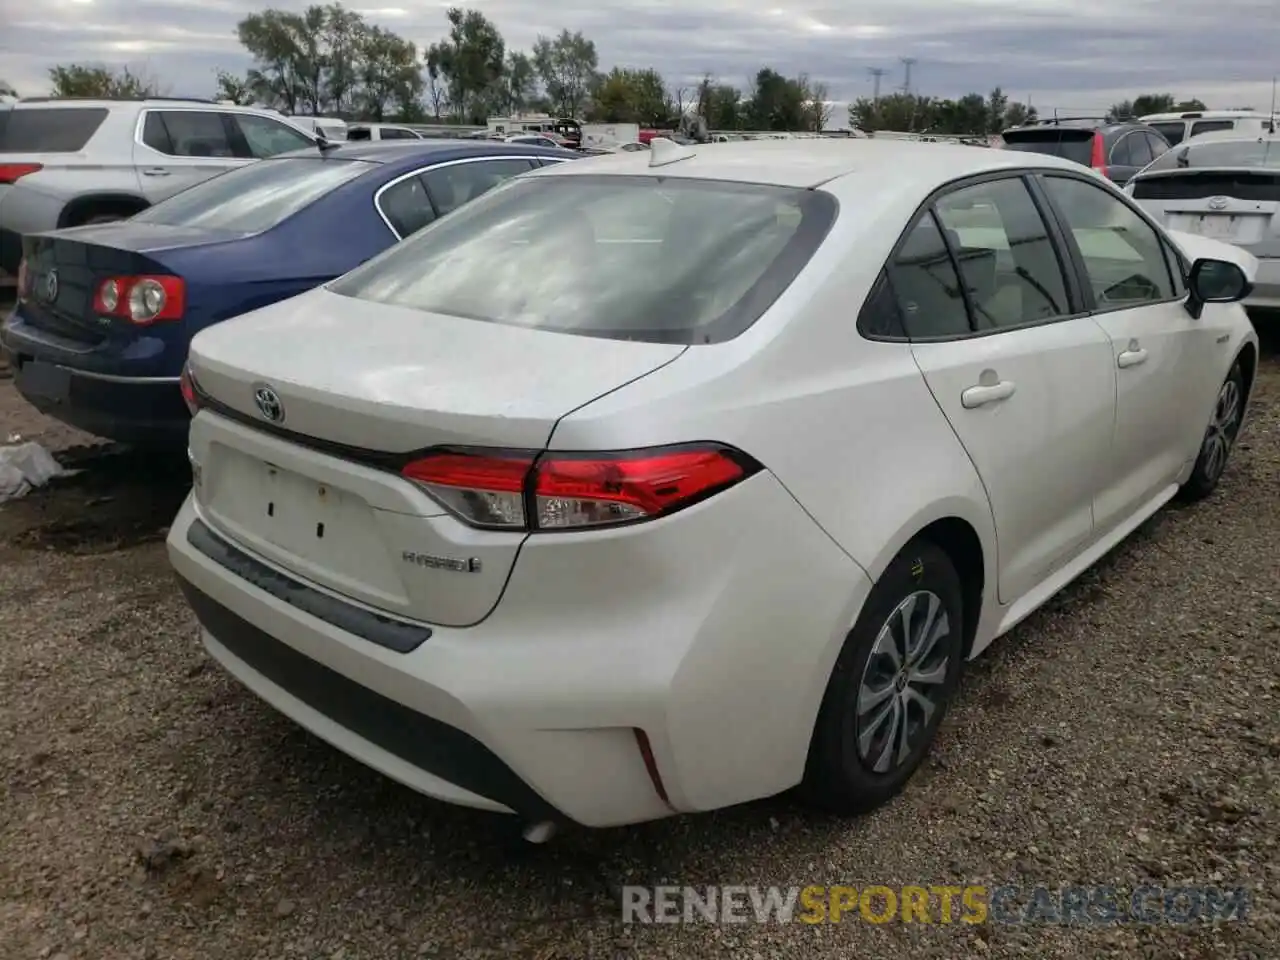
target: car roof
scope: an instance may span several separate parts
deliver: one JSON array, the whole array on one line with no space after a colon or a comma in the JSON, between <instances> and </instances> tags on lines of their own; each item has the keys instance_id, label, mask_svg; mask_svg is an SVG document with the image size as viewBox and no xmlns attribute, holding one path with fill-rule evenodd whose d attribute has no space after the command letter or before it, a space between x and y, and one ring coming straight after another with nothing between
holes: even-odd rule
<instances>
[{"instance_id":1,"label":"car roof","mask_svg":"<svg viewBox=\"0 0 1280 960\"><path fill-rule=\"evenodd\" d=\"M497 156L527 155L533 150L537 156L571 157L576 155L569 152L530 145L510 144L499 142L456 139L425 139L421 140L349 141L340 143L323 150L308 148L278 154L280 158L313 157L320 153L324 158L355 160L387 164L422 160L426 157L440 161L490 155Z\"/></svg>"},{"instance_id":2,"label":"car roof","mask_svg":"<svg viewBox=\"0 0 1280 960\"><path fill-rule=\"evenodd\" d=\"M1033 168L1080 170L1075 162L1047 155L997 150L978 150L959 144L849 138L743 141L688 148L689 156L664 166L649 167L654 155L651 151L620 151L570 164L558 164L537 173L539 177L589 174L658 176L757 183L809 189L850 174L871 174L886 180L927 180L939 184L971 175L1008 169Z\"/></svg>"}]
</instances>

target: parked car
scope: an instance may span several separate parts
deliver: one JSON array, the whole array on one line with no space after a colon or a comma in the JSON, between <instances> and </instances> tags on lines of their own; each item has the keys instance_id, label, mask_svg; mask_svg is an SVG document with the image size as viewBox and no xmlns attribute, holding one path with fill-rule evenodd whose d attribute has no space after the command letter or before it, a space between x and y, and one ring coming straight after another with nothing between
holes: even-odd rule
<instances>
[{"instance_id":1,"label":"parked car","mask_svg":"<svg viewBox=\"0 0 1280 960\"><path fill-rule=\"evenodd\" d=\"M1172 147L1185 140L1211 133L1231 133L1243 136L1257 136L1276 133L1275 118L1268 114L1245 110L1227 110L1207 111L1152 114L1139 118L1139 122L1146 124L1160 133Z\"/></svg>"},{"instance_id":2,"label":"parked car","mask_svg":"<svg viewBox=\"0 0 1280 960\"><path fill-rule=\"evenodd\" d=\"M1169 145L1159 133L1143 124L1135 122L1111 122L1104 119L1076 118L1045 121L1004 131L1002 137L1004 149L1045 154L1061 157L1089 167L1119 185L1123 185L1133 174L1169 149Z\"/></svg>"},{"instance_id":3,"label":"parked car","mask_svg":"<svg viewBox=\"0 0 1280 960\"><path fill-rule=\"evenodd\" d=\"M721 807L801 786L814 803L849 814L885 802L920 764L955 692L963 663L1025 618L1180 492L1194 499L1215 489L1242 421L1258 361L1257 338L1241 307L1250 259L1225 243L1165 231L1117 189L1069 160L952 145L819 140L687 148L656 139L651 150L540 170L472 203L332 283L198 334L185 375L195 487L168 532L168 553L214 659L281 712L367 764L431 797L525 817L536 839L555 821L602 827Z\"/></svg>"},{"instance_id":4,"label":"parked car","mask_svg":"<svg viewBox=\"0 0 1280 960\"><path fill-rule=\"evenodd\" d=\"M350 141L412 140L424 139L421 134L409 127L400 125L379 123L356 124L347 128L345 140Z\"/></svg>"},{"instance_id":5,"label":"parked car","mask_svg":"<svg viewBox=\"0 0 1280 960\"><path fill-rule=\"evenodd\" d=\"M123 219L198 182L255 160L314 145L315 138L294 127L274 111L176 99L114 100L25 98L0 113L0 268L11 275L18 268L22 235L66 227Z\"/></svg>"},{"instance_id":6,"label":"parked car","mask_svg":"<svg viewBox=\"0 0 1280 960\"><path fill-rule=\"evenodd\" d=\"M504 137L504 142L552 148L562 148L567 146L561 138L548 134L515 134Z\"/></svg>"},{"instance_id":7,"label":"parked car","mask_svg":"<svg viewBox=\"0 0 1280 960\"><path fill-rule=\"evenodd\" d=\"M288 120L294 125L321 139L335 143L345 141L348 137L348 125L341 118L289 115Z\"/></svg>"},{"instance_id":8,"label":"parked car","mask_svg":"<svg viewBox=\"0 0 1280 960\"><path fill-rule=\"evenodd\" d=\"M1129 181L1124 190L1164 226L1235 244L1259 260L1253 290L1244 303L1249 308L1280 310L1280 135L1230 138L1230 134L1212 133L1183 143L1154 162Z\"/></svg>"},{"instance_id":9,"label":"parked car","mask_svg":"<svg viewBox=\"0 0 1280 960\"><path fill-rule=\"evenodd\" d=\"M8 354L18 392L41 411L90 433L118 441L156 446L185 446L189 417L177 384L191 336L211 324L294 295L338 276L507 178L543 165L577 157L572 152L444 140L378 144L362 143L282 155L206 181L123 222L25 236L16 310L0 327L0 347Z\"/></svg>"}]
</instances>

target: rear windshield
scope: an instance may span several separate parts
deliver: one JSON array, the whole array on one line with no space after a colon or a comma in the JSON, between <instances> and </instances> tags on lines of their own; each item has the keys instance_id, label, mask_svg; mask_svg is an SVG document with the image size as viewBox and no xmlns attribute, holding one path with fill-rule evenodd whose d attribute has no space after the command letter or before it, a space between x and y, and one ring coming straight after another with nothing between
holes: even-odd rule
<instances>
[{"instance_id":1,"label":"rear windshield","mask_svg":"<svg viewBox=\"0 0 1280 960\"><path fill-rule=\"evenodd\" d=\"M730 339L752 324L793 280L823 240L836 212L835 198L818 191L706 180L584 175L516 178L445 217L329 286L330 291L354 298L495 323L614 339L669 343L710 343Z\"/></svg>"},{"instance_id":2,"label":"rear windshield","mask_svg":"<svg viewBox=\"0 0 1280 960\"><path fill-rule=\"evenodd\" d=\"M267 159L257 161L202 182L137 214L134 221L250 233L269 229L339 186L375 168L376 163L316 157Z\"/></svg>"},{"instance_id":3,"label":"rear windshield","mask_svg":"<svg viewBox=\"0 0 1280 960\"><path fill-rule=\"evenodd\" d=\"M1155 160L1144 172L1152 172L1183 169L1214 169L1247 167L1280 168L1280 139L1260 139L1256 140L1225 140L1189 141L1176 149L1170 150Z\"/></svg>"},{"instance_id":4,"label":"rear windshield","mask_svg":"<svg viewBox=\"0 0 1280 960\"><path fill-rule=\"evenodd\" d=\"M1094 131L1050 128L1007 132L1003 136L1006 149L1050 155L1066 159L1088 166L1091 162Z\"/></svg>"},{"instance_id":5,"label":"rear windshield","mask_svg":"<svg viewBox=\"0 0 1280 960\"><path fill-rule=\"evenodd\" d=\"M1183 140L1185 133L1185 121L1173 121L1171 122L1158 122L1150 123L1149 126L1161 134L1169 143L1172 146L1176 145Z\"/></svg>"},{"instance_id":6,"label":"rear windshield","mask_svg":"<svg viewBox=\"0 0 1280 960\"><path fill-rule=\"evenodd\" d=\"M106 108L81 108L11 108L0 111L0 153L63 153L81 151L109 113Z\"/></svg>"}]
</instances>

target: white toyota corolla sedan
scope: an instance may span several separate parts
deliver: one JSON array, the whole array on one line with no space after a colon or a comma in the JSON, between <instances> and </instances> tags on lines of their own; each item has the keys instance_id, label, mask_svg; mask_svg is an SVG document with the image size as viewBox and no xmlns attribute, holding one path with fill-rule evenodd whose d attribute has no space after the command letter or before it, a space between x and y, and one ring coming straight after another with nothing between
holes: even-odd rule
<instances>
[{"instance_id":1,"label":"white toyota corolla sedan","mask_svg":"<svg viewBox=\"0 0 1280 960\"><path fill-rule=\"evenodd\" d=\"M519 815L536 837L558 822L604 827L717 808L799 787L817 804L841 812L866 811L893 796L920 764L953 696L963 663L1034 611L1178 493L1198 499L1215 489L1244 416L1258 358L1257 338L1240 305L1257 262L1216 240L1169 233L1090 170L1048 156L904 142L813 140L655 148L542 169L508 182L335 282L198 334L185 378L194 487L169 532L168 550L211 655L246 686L307 729L388 776L443 801Z\"/></svg>"}]
</instances>

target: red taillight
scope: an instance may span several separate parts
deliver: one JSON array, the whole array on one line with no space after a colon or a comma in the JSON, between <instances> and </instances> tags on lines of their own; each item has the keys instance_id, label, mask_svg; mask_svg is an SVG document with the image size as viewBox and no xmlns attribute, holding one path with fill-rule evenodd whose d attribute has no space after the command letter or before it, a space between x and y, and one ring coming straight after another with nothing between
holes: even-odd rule
<instances>
[{"instance_id":1,"label":"red taillight","mask_svg":"<svg viewBox=\"0 0 1280 960\"><path fill-rule=\"evenodd\" d=\"M36 163L0 163L0 184L13 184L23 177L37 172L43 169L43 165Z\"/></svg>"},{"instance_id":2,"label":"red taillight","mask_svg":"<svg viewBox=\"0 0 1280 960\"><path fill-rule=\"evenodd\" d=\"M25 300L28 294L29 272L26 259L24 258L20 260L17 274L16 287L16 296L19 301Z\"/></svg>"},{"instance_id":3,"label":"red taillight","mask_svg":"<svg viewBox=\"0 0 1280 960\"><path fill-rule=\"evenodd\" d=\"M492 529L557 531L604 527L652 519L679 510L739 482L759 470L760 466L739 451L716 444L700 444L659 449L603 453L531 453L473 450L434 451L404 467L403 475L424 488L459 518L472 525Z\"/></svg>"},{"instance_id":4,"label":"red taillight","mask_svg":"<svg viewBox=\"0 0 1280 960\"><path fill-rule=\"evenodd\" d=\"M1092 138L1092 142L1090 166L1105 177L1107 173L1104 136L1100 133L1095 133Z\"/></svg>"},{"instance_id":5,"label":"red taillight","mask_svg":"<svg viewBox=\"0 0 1280 960\"><path fill-rule=\"evenodd\" d=\"M183 366L180 378L180 388L183 399L190 413L194 418L200 407L200 399L189 364Z\"/></svg>"},{"instance_id":6,"label":"red taillight","mask_svg":"<svg viewBox=\"0 0 1280 960\"><path fill-rule=\"evenodd\" d=\"M101 281L95 291L93 309L100 315L120 317L138 325L145 325L159 321L180 320L185 313L185 283L181 277L169 275L112 276Z\"/></svg>"}]
</instances>

